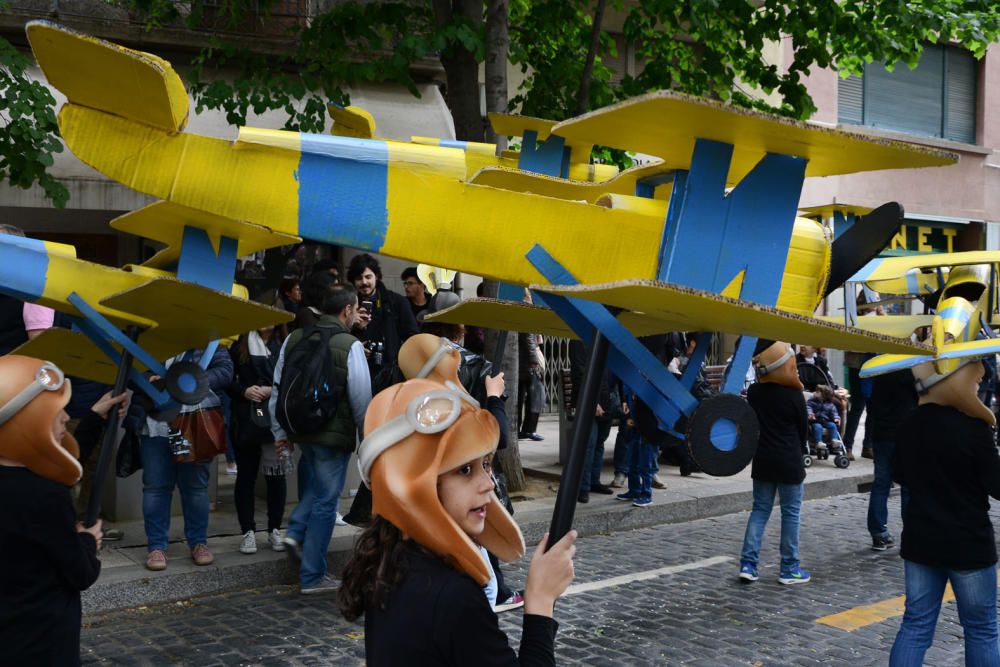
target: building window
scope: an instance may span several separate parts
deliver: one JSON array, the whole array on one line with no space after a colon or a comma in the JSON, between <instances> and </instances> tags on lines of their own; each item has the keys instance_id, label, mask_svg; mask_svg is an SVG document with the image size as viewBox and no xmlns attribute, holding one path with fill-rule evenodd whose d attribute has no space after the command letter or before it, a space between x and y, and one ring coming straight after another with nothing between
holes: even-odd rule
<instances>
[{"instance_id":1,"label":"building window","mask_svg":"<svg viewBox=\"0 0 1000 667\"><path fill-rule=\"evenodd\" d=\"M838 99L838 121L843 124L852 124L975 144L977 83L977 63L970 53L961 49L931 44L925 48L918 66L912 70L901 62L891 73L880 63L866 64L862 78L854 76L839 80Z\"/></svg>"}]
</instances>

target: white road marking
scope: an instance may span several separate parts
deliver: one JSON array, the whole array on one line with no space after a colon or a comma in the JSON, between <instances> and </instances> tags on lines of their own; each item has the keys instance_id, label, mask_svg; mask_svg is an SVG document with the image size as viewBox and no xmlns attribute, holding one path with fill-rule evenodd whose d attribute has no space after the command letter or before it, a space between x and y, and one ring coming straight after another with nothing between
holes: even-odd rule
<instances>
[{"instance_id":1,"label":"white road marking","mask_svg":"<svg viewBox=\"0 0 1000 667\"><path fill-rule=\"evenodd\" d=\"M673 565L646 571L629 574L591 582L570 585L565 592L564 596L578 594L626 584L637 581L641 581L692 570L699 569L734 561L734 558L726 556L717 556L688 563Z\"/></svg>"}]
</instances>

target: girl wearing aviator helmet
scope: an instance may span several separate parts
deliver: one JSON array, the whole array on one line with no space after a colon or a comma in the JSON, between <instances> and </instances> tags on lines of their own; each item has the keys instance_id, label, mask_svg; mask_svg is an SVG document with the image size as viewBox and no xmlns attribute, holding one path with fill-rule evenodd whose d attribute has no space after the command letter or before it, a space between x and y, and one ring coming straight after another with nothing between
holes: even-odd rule
<instances>
[{"instance_id":1,"label":"girl wearing aviator helmet","mask_svg":"<svg viewBox=\"0 0 1000 667\"><path fill-rule=\"evenodd\" d=\"M546 552L547 535L536 550L528 571L520 657L510 646L482 589L493 574L479 547L484 547L508 562L524 554L523 537L507 511L497 501L490 472L499 434L498 422L455 382L427 372L423 376L392 386L373 398L365 419L366 436L359 452L359 468L372 490L374 520L357 541L354 555L343 572L340 606L349 621L364 615L367 665L554 665L554 602L573 579L574 530Z\"/></svg>"},{"instance_id":2,"label":"girl wearing aviator helmet","mask_svg":"<svg viewBox=\"0 0 1000 667\"><path fill-rule=\"evenodd\" d=\"M97 554L101 539L101 521L88 528L76 523L70 487L79 480L82 470L77 458L80 450L75 439L65 430L68 417L64 409L71 396L71 384L55 364L19 355L0 356L0 648L0 665L79 665L79 647L81 616L80 592L95 582L101 570ZM102 419L113 405L120 405L128 396L111 399L108 393L92 409L93 418Z\"/></svg>"}]
</instances>

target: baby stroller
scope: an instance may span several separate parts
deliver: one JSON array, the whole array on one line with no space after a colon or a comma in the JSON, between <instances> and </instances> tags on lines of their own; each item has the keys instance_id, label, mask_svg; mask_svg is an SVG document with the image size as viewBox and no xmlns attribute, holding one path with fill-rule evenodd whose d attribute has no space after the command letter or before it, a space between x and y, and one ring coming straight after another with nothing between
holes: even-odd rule
<instances>
[{"instance_id":1,"label":"baby stroller","mask_svg":"<svg viewBox=\"0 0 1000 667\"><path fill-rule=\"evenodd\" d=\"M832 457L835 467L845 470L850 464L846 448L840 437L839 432L829 433L830 429L824 429L824 435L822 440L816 441L814 436L813 429L809 427L806 447L803 453L803 462L805 467L810 467L815 460L826 460ZM835 386L831 377L820 368L812 364L800 363L797 368L800 379L805 389L804 393L806 402L810 399L817 386L822 384L831 387Z\"/></svg>"}]
</instances>

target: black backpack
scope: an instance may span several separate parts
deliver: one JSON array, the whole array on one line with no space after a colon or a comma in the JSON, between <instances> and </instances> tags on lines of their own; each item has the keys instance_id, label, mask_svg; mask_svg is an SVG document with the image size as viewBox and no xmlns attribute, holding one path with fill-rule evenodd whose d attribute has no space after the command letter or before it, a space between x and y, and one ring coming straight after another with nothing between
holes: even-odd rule
<instances>
[{"instance_id":1,"label":"black backpack","mask_svg":"<svg viewBox=\"0 0 1000 667\"><path fill-rule=\"evenodd\" d=\"M329 344L331 336L344 333L328 327L311 326L302 330L302 336L295 346L286 350L278 393L276 416L281 427L290 435L301 435L319 432L335 415L341 399L341 389L333 384L334 366Z\"/></svg>"}]
</instances>

